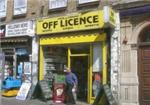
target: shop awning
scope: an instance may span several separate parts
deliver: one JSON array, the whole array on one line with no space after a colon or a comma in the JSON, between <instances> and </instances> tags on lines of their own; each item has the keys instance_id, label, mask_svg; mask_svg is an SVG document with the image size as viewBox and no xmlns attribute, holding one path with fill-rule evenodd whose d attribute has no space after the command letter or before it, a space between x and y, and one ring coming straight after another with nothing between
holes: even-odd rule
<instances>
[{"instance_id":1,"label":"shop awning","mask_svg":"<svg viewBox=\"0 0 150 105\"><path fill-rule=\"evenodd\" d=\"M78 35L74 36L76 35L70 34L68 35L70 36L62 36L48 37L44 37L40 38L40 45L50 45L54 44L53 45L59 44L63 44L78 43L86 43L93 42L102 41L106 40L106 33L96 33L92 32L94 33L87 33L81 34L83 33L78 33Z\"/></svg>"},{"instance_id":2,"label":"shop awning","mask_svg":"<svg viewBox=\"0 0 150 105\"><path fill-rule=\"evenodd\" d=\"M4 37L6 38L1 38L0 41L2 43L14 43L27 42L29 38L30 37Z\"/></svg>"}]
</instances>

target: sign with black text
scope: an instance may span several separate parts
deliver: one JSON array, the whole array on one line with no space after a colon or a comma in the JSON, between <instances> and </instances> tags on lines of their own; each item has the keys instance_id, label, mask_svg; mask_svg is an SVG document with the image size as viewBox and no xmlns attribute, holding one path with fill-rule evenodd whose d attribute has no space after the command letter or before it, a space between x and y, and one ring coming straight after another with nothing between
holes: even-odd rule
<instances>
[{"instance_id":1,"label":"sign with black text","mask_svg":"<svg viewBox=\"0 0 150 105\"><path fill-rule=\"evenodd\" d=\"M74 31L78 30L93 29L99 28L103 27L104 23L103 16L103 11L101 10L97 10L99 11L93 11L80 13L76 13L71 15L59 17L53 18L44 19L38 20L36 25L37 29L36 30L38 35L43 34L55 33L62 32Z\"/></svg>"},{"instance_id":2,"label":"sign with black text","mask_svg":"<svg viewBox=\"0 0 150 105\"><path fill-rule=\"evenodd\" d=\"M108 100L110 105L117 105L116 101L113 96L109 86L107 85L103 85L104 91Z\"/></svg>"},{"instance_id":3,"label":"sign with black text","mask_svg":"<svg viewBox=\"0 0 150 105\"><path fill-rule=\"evenodd\" d=\"M11 24L6 25L6 36L5 34L6 37L17 36L32 35L34 32L33 25L33 21L27 21L23 22Z\"/></svg>"}]
</instances>

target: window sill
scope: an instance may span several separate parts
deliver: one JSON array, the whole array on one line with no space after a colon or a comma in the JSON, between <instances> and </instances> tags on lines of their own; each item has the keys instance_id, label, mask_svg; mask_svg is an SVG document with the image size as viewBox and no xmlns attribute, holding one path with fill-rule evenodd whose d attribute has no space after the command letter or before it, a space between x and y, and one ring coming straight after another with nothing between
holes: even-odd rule
<instances>
[{"instance_id":1,"label":"window sill","mask_svg":"<svg viewBox=\"0 0 150 105\"><path fill-rule=\"evenodd\" d=\"M26 16L26 13L22 14L13 15L14 20L16 18L22 18Z\"/></svg>"},{"instance_id":2,"label":"window sill","mask_svg":"<svg viewBox=\"0 0 150 105\"><path fill-rule=\"evenodd\" d=\"M91 6L95 5L93 6L98 5L99 5L99 2L101 1L94 1L92 2L82 3L78 3L78 7L77 5L78 8L90 6L93 5Z\"/></svg>"},{"instance_id":3,"label":"window sill","mask_svg":"<svg viewBox=\"0 0 150 105\"><path fill-rule=\"evenodd\" d=\"M60 11L64 11L67 7L60 7L56 8L49 9L48 13L49 11L49 13L54 12Z\"/></svg>"}]
</instances>

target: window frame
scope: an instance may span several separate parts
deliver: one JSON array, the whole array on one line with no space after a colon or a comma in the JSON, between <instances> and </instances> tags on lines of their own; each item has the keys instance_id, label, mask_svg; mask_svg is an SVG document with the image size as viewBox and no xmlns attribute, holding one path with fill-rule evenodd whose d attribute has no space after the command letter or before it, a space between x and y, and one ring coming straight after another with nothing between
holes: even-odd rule
<instances>
[{"instance_id":1,"label":"window frame","mask_svg":"<svg viewBox=\"0 0 150 105\"><path fill-rule=\"evenodd\" d=\"M0 18L2 18L6 17L7 7L7 0L0 0L4 2L4 7L2 11L0 8Z\"/></svg>"},{"instance_id":2,"label":"window frame","mask_svg":"<svg viewBox=\"0 0 150 105\"><path fill-rule=\"evenodd\" d=\"M64 0L65 4L61 6L57 6L53 7L51 4L52 1L56 3L57 2L59 1L57 0L49 0L48 6L49 10L57 9L66 8L68 4L68 0ZM59 0L61 1L63 0Z\"/></svg>"},{"instance_id":3,"label":"window frame","mask_svg":"<svg viewBox=\"0 0 150 105\"><path fill-rule=\"evenodd\" d=\"M16 15L22 15L27 13L27 2L28 2L28 0L25 0L25 4L21 6L18 6L16 5L19 0L14 0L14 7L13 7L13 13L15 17ZM18 12L18 11L20 11ZM23 10L23 11L22 10ZM22 12L21 11L22 11Z\"/></svg>"}]
</instances>

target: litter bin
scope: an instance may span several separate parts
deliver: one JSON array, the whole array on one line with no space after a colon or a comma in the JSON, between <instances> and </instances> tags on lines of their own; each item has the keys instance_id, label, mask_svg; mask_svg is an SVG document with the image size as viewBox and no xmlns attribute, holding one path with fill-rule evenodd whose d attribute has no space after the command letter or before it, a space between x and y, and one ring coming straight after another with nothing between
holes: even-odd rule
<instances>
[{"instance_id":1,"label":"litter bin","mask_svg":"<svg viewBox=\"0 0 150 105\"><path fill-rule=\"evenodd\" d=\"M64 103L65 99L65 85L62 83L56 83L58 84L54 84L54 86L53 90L54 88L53 93L53 102L56 103Z\"/></svg>"}]
</instances>

